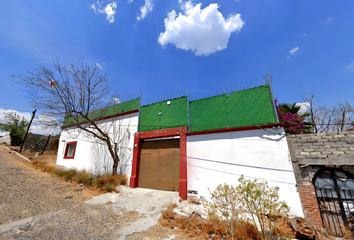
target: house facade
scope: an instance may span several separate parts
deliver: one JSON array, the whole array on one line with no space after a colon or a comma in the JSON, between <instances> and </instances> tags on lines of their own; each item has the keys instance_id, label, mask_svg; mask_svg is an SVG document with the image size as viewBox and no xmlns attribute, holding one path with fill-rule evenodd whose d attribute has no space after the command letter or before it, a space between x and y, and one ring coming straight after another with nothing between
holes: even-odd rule
<instances>
[{"instance_id":1,"label":"house facade","mask_svg":"<svg viewBox=\"0 0 354 240\"><path fill-rule=\"evenodd\" d=\"M121 142L119 153L121 157L120 168L120 173L129 176L129 186L133 188L140 187L163 190L178 191L181 198L186 199L191 194L208 198L210 190L223 183L236 186L239 178L242 174L246 178L267 181L270 186L278 186L280 199L286 201L291 208L291 214L303 216L302 206L296 186L296 181L284 129L277 119L270 83L251 88L227 93L191 101L188 95L154 103L142 106L138 104L117 116L102 120L101 124L107 124L103 121L128 121L134 124L121 124L129 127L122 131L129 131L129 138ZM106 171L110 172L112 161L105 147L94 139L81 135L74 126L64 127L60 140L57 164L87 170L91 172Z\"/></svg>"}]
</instances>

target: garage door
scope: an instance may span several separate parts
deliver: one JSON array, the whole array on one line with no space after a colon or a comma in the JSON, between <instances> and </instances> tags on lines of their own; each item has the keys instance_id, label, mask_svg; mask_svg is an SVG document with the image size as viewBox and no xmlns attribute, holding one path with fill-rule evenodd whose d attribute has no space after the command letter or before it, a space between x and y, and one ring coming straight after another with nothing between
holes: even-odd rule
<instances>
[{"instance_id":1,"label":"garage door","mask_svg":"<svg viewBox=\"0 0 354 240\"><path fill-rule=\"evenodd\" d=\"M149 188L154 189L162 190L179 191L180 167L180 156L179 139L168 139L170 140L148 141L144 141L142 144L140 161L139 172L139 187Z\"/></svg>"}]
</instances>

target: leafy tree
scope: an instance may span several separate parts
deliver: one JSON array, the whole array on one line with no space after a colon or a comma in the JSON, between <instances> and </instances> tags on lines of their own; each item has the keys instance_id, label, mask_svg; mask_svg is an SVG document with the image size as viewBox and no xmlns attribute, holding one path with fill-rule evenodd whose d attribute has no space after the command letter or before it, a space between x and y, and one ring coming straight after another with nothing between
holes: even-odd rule
<instances>
[{"instance_id":1,"label":"leafy tree","mask_svg":"<svg viewBox=\"0 0 354 240\"><path fill-rule=\"evenodd\" d=\"M23 116L22 118L14 112L7 112L9 113L4 112L4 119L0 124L0 129L1 131L5 131L10 133L11 143L12 146L18 146L21 144L23 135L24 135L29 124L29 120L28 122Z\"/></svg>"},{"instance_id":2,"label":"leafy tree","mask_svg":"<svg viewBox=\"0 0 354 240\"><path fill-rule=\"evenodd\" d=\"M41 66L37 69L30 70L26 70L26 74L11 75L28 93L28 99L32 106L40 110L44 117L41 123L49 128L57 128L62 126L66 120L77 129L80 134L84 134L86 137L93 138L102 143L106 146L113 160L113 164L112 175L116 175L120 159L119 154L120 143L128 137L129 133L126 129L116 125L116 121L102 123L98 120L103 118L110 106L116 105L114 99L119 97L111 94L111 88L108 80L105 74L100 74L100 68L95 63L91 66L80 61L78 64L64 65L55 59L52 66Z\"/></svg>"}]
</instances>

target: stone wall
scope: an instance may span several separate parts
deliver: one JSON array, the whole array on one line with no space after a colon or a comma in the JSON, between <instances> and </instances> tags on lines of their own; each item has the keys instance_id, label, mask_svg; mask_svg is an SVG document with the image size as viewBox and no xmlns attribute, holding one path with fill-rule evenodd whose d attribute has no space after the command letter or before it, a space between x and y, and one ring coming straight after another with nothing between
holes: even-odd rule
<instances>
[{"instance_id":1,"label":"stone wall","mask_svg":"<svg viewBox=\"0 0 354 240\"><path fill-rule=\"evenodd\" d=\"M322 220L318 206L314 187L312 181L314 176L318 170L329 167L339 167L344 170L354 174L354 131L350 131L346 132L325 133L315 134L311 134L291 135L287 136L289 150L293 164L294 172L305 218L315 225L320 227L322 224Z\"/></svg>"}]
</instances>

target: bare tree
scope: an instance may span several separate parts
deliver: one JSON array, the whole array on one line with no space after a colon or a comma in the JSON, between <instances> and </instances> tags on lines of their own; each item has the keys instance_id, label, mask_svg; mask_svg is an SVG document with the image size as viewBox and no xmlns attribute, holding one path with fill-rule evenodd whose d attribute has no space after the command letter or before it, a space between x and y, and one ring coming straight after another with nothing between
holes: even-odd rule
<instances>
[{"instance_id":1,"label":"bare tree","mask_svg":"<svg viewBox=\"0 0 354 240\"><path fill-rule=\"evenodd\" d=\"M112 175L116 175L120 159L118 154L119 150L119 144L124 138L127 133L123 132L121 128L112 123L101 124L102 118L107 115L110 106L115 104L114 98L111 94L110 85L105 74L100 74L100 68L96 65L90 66L81 61L77 64L63 65L56 59L51 67L41 66L37 69L30 70L26 70L26 74L12 75L24 88L27 92L29 101L32 106L42 111L45 116L43 123L49 128L61 126L74 126L82 132L101 141L106 145L113 160L113 164Z\"/></svg>"},{"instance_id":2,"label":"bare tree","mask_svg":"<svg viewBox=\"0 0 354 240\"><path fill-rule=\"evenodd\" d=\"M334 130L339 131L346 131L350 129L351 126L352 128L353 122L353 117L354 109L349 102L346 101L344 104L340 103L339 103L335 106L334 107L334 111L336 115L335 117L336 129Z\"/></svg>"},{"instance_id":3,"label":"bare tree","mask_svg":"<svg viewBox=\"0 0 354 240\"><path fill-rule=\"evenodd\" d=\"M313 123L313 129L315 133L327 132L331 130L332 123L334 116L334 111L324 105L315 105L314 102L314 95L313 95L309 98L306 93L305 95L304 93L303 101L308 103L309 104L305 105L307 107L307 111L311 114L309 117L311 122Z\"/></svg>"},{"instance_id":4,"label":"bare tree","mask_svg":"<svg viewBox=\"0 0 354 240\"><path fill-rule=\"evenodd\" d=\"M340 103L331 108L330 108L325 105L314 105L314 94L309 98L306 93L303 98L303 101L309 103L305 106L307 106L307 111L311 114L310 119L313 124L313 128L315 133L352 130L354 125L353 116L354 110L349 102L345 102L344 104Z\"/></svg>"}]
</instances>

